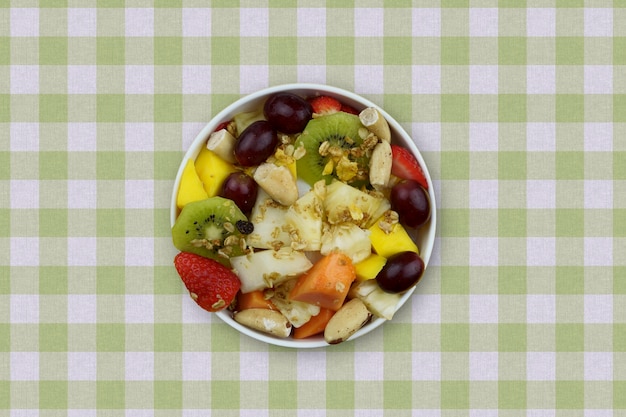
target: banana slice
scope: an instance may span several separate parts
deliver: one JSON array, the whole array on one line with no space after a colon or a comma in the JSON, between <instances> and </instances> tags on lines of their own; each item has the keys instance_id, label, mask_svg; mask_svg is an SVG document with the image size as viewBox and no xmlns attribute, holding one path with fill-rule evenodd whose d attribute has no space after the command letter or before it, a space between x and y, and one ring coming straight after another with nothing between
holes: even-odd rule
<instances>
[{"instance_id":1,"label":"banana slice","mask_svg":"<svg viewBox=\"0 0 626 417\"><path fill-rule=\"evenodd\" d=\"M222 129L211 134L207 143L207 148L229 163L235 163L236 161L234 154L234 150L236 142L235 137L225 129Z\"/></svg>"},{"instance_id":2,"label":"banana slice","mask_svg":"<svg viewBox=\"0 0 626 417\"><path fill-rule=\"evenodd\" d=\"M368 107L359 113L359 118L361 122L369 131L373 133L382 141L391 142L391 135L389 126L387 122L380 112L376 108L372 107Z\"/></svg>"},{"instance_id":3,"label":"banana slice","mask_svg":"<svg viewBox=\"0 0 626 417\"><path fill-rule=\"evenodd\" d=\"M380 191L388 186L391 173L392 163L392 150L389 142L383 141L376 145L372 153L369 163L369 172L370 182L374 188Z\"/></svg>"}]
</instances>

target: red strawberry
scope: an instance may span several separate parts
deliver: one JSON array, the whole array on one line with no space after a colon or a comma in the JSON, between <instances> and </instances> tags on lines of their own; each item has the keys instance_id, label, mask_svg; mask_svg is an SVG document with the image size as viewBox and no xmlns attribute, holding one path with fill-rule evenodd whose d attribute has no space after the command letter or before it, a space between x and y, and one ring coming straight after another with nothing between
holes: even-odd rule
<instances>
[{"instance_id":1,"label":"red strawberry","mask_svg":"<svg viewBox=\"0 0 626 417\"><path fill-rule=\"evenodd\" d=\"M358 115L359 113L356 109L348 105L342 104L341 109L343 112L355 115Z\"/></svg>"},{"instance_id":2,"label":"red strawberry","mask_svg":"<svg viewBox=\"0 0 626 417\"><path fill-rule=\"evenodd\" d=\"M223 129L227 129L229 124L230 124L230 121L226 121L221 123L215 128L214 132L215 132L219 131Z\"/></svg>"},{"instance_id":3,"label":"red strawberry","mask_svg":"<svg viewBox=\"0 0 626 417\"><path fill-rule=\"evenodd\" d=\"M185 252L178 253L174 260L174 264L177 271L194 301L202 308L211 312L215 312L223 309L229 306L235 297L239 290L241 285L239 278L231 270L214 260L191 253Z\"/></svg>"},{"instance_id":4,"label":"red strawberry","mask_svg":"<svg viewBox=\"0 0 626 417\"><path fill-rule=\"evenodd\" d=\"M426 178L422 169L415 157L411 154L409 150L397 145L391 145L392 151L392 157L393 159L391 173L394 175L403 179L409 179L417 181L420 185L426 189L428 189L428 184Z\"/></svg>"},{"instance_id":5,"label":"red strawberry","mask_svg":"<svg viewBox=\"0 0 626 417\"><path fill-rule=\"evenodd\" d=\"M309 102L313 108L313 112L319 115L327 115L335 113L341 111L342 104L337 100L331 97L327 96L318 96L310 99Z\"/></svg>"}]
</instances>

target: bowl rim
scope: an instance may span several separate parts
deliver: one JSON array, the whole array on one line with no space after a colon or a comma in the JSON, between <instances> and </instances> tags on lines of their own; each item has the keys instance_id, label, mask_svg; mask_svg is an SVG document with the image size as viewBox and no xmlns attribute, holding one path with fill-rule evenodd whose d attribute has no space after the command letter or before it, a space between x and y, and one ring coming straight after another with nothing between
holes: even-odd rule
<instances>
[{"instance_id":1,"label":"bowl rim","mask_svg":"<svg viewBox=\"0 0 626 417\"><path fill-rule=\"evenodd\" d=\"M329 85L313 83L290 83L276 85L258 90L252 93L244 95L220 111L203 127L190 144L182 159L174 181L170 205L170 228L174 225L178 212L176 201L176 197L185 165L189 159L195 159L200 151L202 145L219 124L231 118L236 113L247 110L241 109L252 103L255 103L273 94L286 91L309 95L323 94L345 99L363 108L374 107L379 110L388 123L395 136L402 139L402 145L409 148L420 164L424 172L429 187L428 192L431 203L431 216L424 243L419 252L427 271L434 246L437 223L437 213L436 200L432 180L427 166L413 139L396 120L377 104L357 94L347 90ZM241 333L259 341L278 346L292 348L315 348L331 346L321 337L306 339L280 338L259 332L242 325L235 321L229 311L223 310L214 314L227 324ZM388 320L381 318L374 318L347 340L352 341L374 330ZM417 289L415 285L403 294L398 304L396 311L400 310Z\"/></svg>"}]
</instances>

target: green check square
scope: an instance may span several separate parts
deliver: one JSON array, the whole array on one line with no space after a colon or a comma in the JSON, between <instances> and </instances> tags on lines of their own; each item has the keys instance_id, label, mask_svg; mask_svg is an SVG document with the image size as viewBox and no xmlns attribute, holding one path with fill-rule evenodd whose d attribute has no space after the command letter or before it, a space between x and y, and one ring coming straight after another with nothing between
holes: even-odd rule
<instances>
[{"instance_id":1,"label":"green check square","mask_svg":"<svg viewBox=\"0 0 626 417\"><path fill-rule=\"evenodd\" d=\"M626 94L613 94L613 122L626 122ZM0 113L0 119L2 116Z\"/></svg>"},{"instance_id":2,"label":"green check square","mask_svg":"<svg viewBox=\"0 0 626 417\"><path fill-rule=\"evenodd\" d=\"M441 209L441 217L446 220L441 222L441 237L465 237L469 236L470 226L470 211L466 209Z\"/></svg>"},{"instance_id":3,"label":"green check square","mask_svg":"<svg viewBox=\"0 0 626 417\"><path fill-rule=\"evenodd\" d=\"M469 156L469 152L459 151L451 151L447 152L442 152L440 157L441 159L441 179L446 180L464 180L469 179L470 165Z\"/></svg>"},{"instance_id":4,"label":"green check square","mask_svg":"<svg viewBox=\"0 0 626 417\"><path fill-rule=\"evenodd\" d=\"M621 380L619 381L613 381L613 408L622 410L626 408L626 396L622 393L626 392L626 381Z\"/></svg>"},{"instance_id":5,"label":"green check square","mask_svg":"<svg viewBox=\"0 0 626 417\"><path fill-rule=\"evenodd\" d=\"M613 237L626 237L626 209L619 209L615 208L617 209L613 209Z\"/></svg>"},{"instance_id":6,"label":"green check square","mask_svg":"<svg viewBox=\"0 0 626 417\"><path fill-rule=\"evenodd\" d=\"M584 65L584 37L556 37L555 41L556 43L556 65Z\"/></svg>"},{"instance_id":7,"label":"green check square","mask_svg":"<svg viewBox=\"0 0 626 417\"><path fill-rule=\"evenodd\" d=\"M213 36L211 39L211 63L214 65L238 65L240 60L239 54L240 46L240 41L238 37L233 37Z\"/></svg>"},{"instance_id":8,"label":"green check square","mask_svg":"<svg viewBox=\"0 0 626 417\"><path fill-rule=\"evenodd\" d=\"M297 39L294 37L277 37L269 37L269 47L268 56L270 65L296 65L298 60L297 43Z\"/></svg>"},{"instance_id":9,"label":"green check square","mask_svg":"<svg viewBox=\"0 0 626 417\"><path fill-rule=\"evenodd\" d=\"M154 153L155 180L170 180L175 176L181 161L183 155L179 152L166 152L163 151Z\"/></svg>"},{"instance_id":10,"label":"green check square","mask_svg":"<svg viewBox=\"0 0 626 417\"><path fill-rule=\"evenodd\" d=\"M179 8L183 7L183 1L181 0L155 0L154 3L154 7L157 8ZM214 6L217 7L219 6Z\"/></svg>"},{"instance_id":11,"label":"green check square","mask_svg":"<svg viewBox=\"0 0 626 417\"><path fill-rule=\"evenodd\" d=\"M469 7L469 0L442 0L441 5L442 8L465 8Z\"/></svg>"},{"instance_id":12,"label":"green check square","mask_svg":"<svg viewBox=\"0 0 626 417\"><path fill-rule=\"evenodd\" d=\"M68 234L68 212L64 209L39 209L39 237L66 237Z\"/></svg>"},{"instance_id":13,"label":"green check square","mask_svg":"<svg viewBox=\"0 0 626 417\"><path fill-rule=\"evenodd\" d=\"M498 37L498 63L501 65L525 65L527 62L527 49L526 38L522 37Z\"/></svg>"},{"instance_id":14,"label":"green check square","mask_svg":"<svg viewBox=\"0 0 626 417\"><path fill-rule=\"evenodd\" d=\"M2 295L6 295L11 294L11 284L9 279L2 279L4 280L0 280L0 294ZM10 267L5 265L1 266L0 267L0 272L1 276L5 277L10 276ZM0 352L3 352L2 348L0 348Z\"/></svg>"},{"instance_id":15,"label":"green check square","mask_svg":"<svg viewBox=\"0 0 626 417\"><path fill-rule=\"evenodd\" d=\"M126 337L124 324L116 323L100 323L96 325L96 347L99 352L121 352L125 351L125 341Z\"/></svg>"},{"instance_id":16,"label":"green check square","mask_svg":"<svg viewBox=\"0 0 626 417\"><path fill-rule=\"evenodd\" d=\"M182 289L181 283L176 271L173 266L153 266L154 282L154 293L160 295L180 294Z\"/></svg>"},{"instance_id":17,"label":"green check square","mask_svg":"<svg viewBox=\"0 0 626 417\"><path fill-rule=\"evenodd\" d=\"M585 381L561 381L557 380L555 383L556 395L556 408L560 410L565 409L577 409L579 410L585 408L585 398L584 391Z\"/></svg>"},{"instance_id":18,"label":"green check square","mask_svg":"<svg viewBox=\"0 0 626 417\"><path fill-rule=\"evenodd\" d=\"M612 327L613 335L613 352L626 352L626 323L614 323ZM625 269L624 267L620 269Z\"/></svg>"},{"instance_id":19,"label":"green check square","mask_svg":"<svg viewBox=\"0 0 626 417\"><path fill-rule=\"evenodd\" d=\"M556 0L556 7L559 8L577 8L584 7L584 0Z\"/></svg>"},{"instance_id":20,"label":"green check square","mask_svg":"<svg viewBox=\"0 0 626 417\"><path fill-rule=\"evenodd\" d=\"M67 122L68 118L68 106L67 95L57 94L41 94L39 97L39 122Z\"/></svg>"},{"instance_id":21,"label":"green check square","mask_svg":"<svg viewBox=\"0 0 626 417\"><path fill-rule=\"evenodd\" d=\"M441 352L465 352L469 351L470 339L469 328L469 324L451 323L446 323L441 325Z\"/></svg>"},{"instance_id":22,"label":"green check square","mask_svg":"<svg viewBox=\"0 0 626 417\"><path fill-rule=\"evenodd\" d=\"M125 65L125 37L96 37L96 63L99 65Z\"/></svg>"},{"instance_id":23,"label":"green check square","mask_svg":"<svg viewBox=\"0 0 626 417\"><path fill-rule=\"evenodd\" d=\"M498 97L498 121L503 122L526 122L527 118L527 99L526 95L518 94L500 94Z\"/></svg>"},{"instance_id":24,"label":"green check square","mask_svg":"<svg viewBox=\"0 0 626 417\"><path fill-rule=\"evenodd\" d=\"M100 380L96 382L96 407L99 409L125 409L125 381L112 381Z\"/></svg>"},{"instance_id":25,"label":"green check square","mask_svg":"<svg viewBox=\"0 0 626 417\"><path fill-rule=\"evenodd\" d=\"M412 349L412 327L410 324L400 323L386 323L391 326L384 326L383 330L384 338L384 350L390 352L410 352Z\"/></svg>"},{"instance_id":26,"label":"green check square","mask_svg":"<svg viewBox=\"0 0 626 417\"><path fill-rule=\"evenodd\" d=\"M159 380L154 382L154 409L174 409L178 410L183 408L183 383L180 381L167 381Z\"/></svg>"},{"instance_id":27,"label":"green check square","mask_svg":"<svg viewBox=\"0 0 626 417\"><path fill-rule=\"evenodd\" d=\"M441 290L442 294L470 294L470 268L467 266L445 266L441 266Z\"/></svg>"},{"instance_id":28,"label":"green check square","mask_svg":"<svg viewBox=\"0 0 626 417\"><path fill-rule=\"evenodd\" d=\"M470 106L469 95L463 94L441 94L441 122L469 122Z\"/></svg>"},{"instance_id":29,"label":"green check square","mask_svg":"<svg viewBox=\"0 0 626 417\"><path fill-rule=\"evenodd\" d=\"M66 409L68 404L68 385L67 381L62 381L57 380L53 381L39 381L39 409Z\"/></svg>"},{"instance_id":30,"label":"green check square","mask_svg":"<svg viewBox=\"0 0 626 417\"><path fill-rule=\"evenodd\" d=\"M8 94L0 94L0 123L5 123L11 121L11 108L10 104L11 100L11 96Z\"/></svg>"},{"instance_id":31,"label":"green check square","mask_svg":"<svg viewBox=\"0 0 626 417\"><path fill-rule=\"evenodd\" d=\"M239 339L232 337L232 328L227 325L219 323L210 325L211 335L211 351L216 352L231 352L238 351L240 348Z\"/></svg>"},{"instance_id":32,"label":"green check square","mask_svg":"<svg viewBox=\"0 0 626 417\"><path fill-rule=\"evenodd\" d=\"M469 409L470 405L470 385L469 381L441 381L440 385L441 399L441 409Z\"/></svg>"},{"instance_id":33,"label":"green check square","mask_svg":"<svg viewBox=\"0 0 626 417\"><path fill-rule=\"evenodd\" d=\"M410 8L412 4L412 0L383 0L383 4L384 8ZM355 7L354 6L354 1L349 2L353 5L349 7L351 8ZM334 3L336 2L331 2Z\"/></svg>"},{"instance_id":34,"label":"green check square","mask_svg":"<svg viewBox=\"0 0 626 417\"><path fill-rule=\"evenodd\" d=\"M269 408L273 410L278 409L297 409L298 407L297 384L295 384L291 381L273 381L269 380L268 389Z\"/></svg>"},{"instance_id":35,"label":"green check square","mask_svg":"<svg viewBox=\"0 0 626 417\"><path fill-rule=\"evenodd\" d=\"M67 0L40 0L39 5L40 8L67 8L68 2Z\"/></svg>"},{"instance_id":36,"label":"green check square","mask_svg":"<svg viewBox=\"0 0 626 417\"><path fill-rule=\"evenodd\" d=\"M577 266L556 266L555 285L556 294L563 295L584 294L585 287L584 284L584 276L585 268Z\"/></svg>"},{"instance_id":37,"label":"green check square","mask_svg":"<svg viewBox=\"0 0 626 417\"><path fill-rule=\"evenodd\" d=\"M526 0L498 0L498 7L501 8L526 8L526 4L527 4Z\"/></svg>"},{"instance_id":38,"label":"green check square","mask_svg":"<svg viewBox=\"0 0 626 417\"><path fill-rule=\"evenodd\" d=\"M613 151L612 155L613 159L613 180L626 180L626 151Z\"/></svg>"},{"instance_id":39,"label":"green check square","mask_svg":"<svg viewBox=\"0 0 626 417\"><path fill-rule=\"evenodd\" d=\"M39 326L39 351L46 352L66 352L68 345L68 325L64 323L41 323Z\"/></svg>"},{"instance_id":40,"label":"green check square","mask_svg":"<svg viewBox=\"0 0 626 417\"><path fill-rule=\"evenodd\" d=\"M335 36L326 38L326 65L353 65L355 56L354 49L354 38L350 37L339 37Z\"/></svg>"},{"instance_id":41,"label":"green check square","mask_svg":"<svg viewBox=\"0 0 626 417\"><path fill-rule=\"evenodd\" d=\"M124 209L98 209L96 212L96 226L97 236L104 237L125 237L125 213Z\"/></svg>"},{"instance_id":42,"label":"green check square","mask_svg":"<svg viewBox=\"0 0 626 417\"><path fill-rule=\"evenodd\" d=\"M527 343L526 324L511 323L507 324L498 324L498 350L501 352L522 352L526 351Z\"/></svg>"},{"instance_id":43,"label":"green check square","mask_svg":"<svg viewBox=\"0 0 626 417\"><path fill-rule=\"evenodd\" d=\"M558 151L555 155L555 160L556 180L584 180L584 152L566 151Z\"/></svg>"},{"instance_id":44,"label":"green check square","mask_svg":"<svg viewBox=\"0 0 626 417\"><path fill-rule=\"evenodd\" d=\"M98 266L96 269L96 294L125 294L125 267L121 266Z\"/></svg>"},{"instance_id":45,"label":"green check square","mask_svg":"<svg viewBox=\"0 0 626 417\"><path fill-rule=\"evenodd\" d=\"M408 37L383 37L383 61L385 65L411 65L412 61L412 39Z\"/></svg>"},{"instance_id":46,"label":"green check square","mask_svg":"<svg viewBox=\"0 0 626 417\"><path fill-rule=\"evenodd\" d=\"M391 114L393 114L396 121L401 123L413 120L413 96L410 94L385 94L383 101L384 108Z\"/></svg>"},{"instance_id":47,"label":"green check square","mask_svg":"<svg viewBox=\"0 0 626 417\"><path fill-rule=\"evenodd\" d=\"M239 409L240 403L240 381L217 381L213 380L211 384L211 409L232 409L234 410Z\"/></svg>"},{"instance_id":48,"label":"green check square","mask_svg":"<svg viewBox=\"0 0 626 417\"><path fill-rule=\"evenodd\" d=\"M8 65L10 64L11 58L10 37L0 37L0 65Z\"/></svg>"},{"instance_id":49,"label":"green check square","mask_svg":"<svg viewBox=\"0 0 626 417\"><path fill-rule=\"evenodd\" d=\"M11 381L0 381L0 410L9 410L11 407L11 400L10 396L11 386Z\"/></svg>"},{"instance_id":50,"label":"green check square","mask_svg":"<svg viewBox=\"0 0 626 417\"><path fill-rule=\"evenodd\" d=\"M183 122L183 106L182 95L174 94L154 94L154 122Z\"/></svg>"},{"instance_id":51,"label":"green check square","mask_svg":"<svg viewBox=\"0 0 626 417\"><path fill-rule=\"evenodd\" d=\"M68 266L39 266L39 293L43 295L55 295L57 294L64 295L68 293ZM41 229L41 221L40 223L40 231ZM58 211L64 211L63 209ZM67 221L67 214L66 219Z\"/></svg>"},{"instance_id":52,"label":"green check square","mask_svg":"<svg viewBox=\"0 0 626 417\"><path fill-rule=\"evenodd\" d=\"M470 49L469 37L441 37L441 64L446 65L469 65Z\"/></svg>"},{"instance_id":53,"label":"green check square","mask_svg":"<svg viewBox=\"0 0 626 417\"><path fill-rule=\"evenodd\" d=\"M527 236L527 225L526 210L522 209L498 209L498 237L523 237Z\"/></svg>"},{"instance_id":54,"label":"green check square","mask_svg":"<svg viewBox=\"0 0 626 417\"><path fill-rule=\"evenodd\" d=\"M556 340L556 348L557 352L584 352L584 325L576 323L557 323L555 328Z\"/></svg>"},{"instance_id":55,"label":"green check square","mask_svg":"<svg viewBox=\"0 0 626 417\"><path fill-rule=\"evenodd\" d=\"M182 65L183 61L183 56L182 37L154 37L154 61L155 65Z\"/></svg>"},{"instance_id":56,"label":"green check square","mask_svg":"<svg viewBox=\"0 0 626 417\"><path fill-rule=\"evenodd\" d=\"M584 228L584 209L556 209L556 237L585 237Z\"/></svg>"},{"instance_id":57,"label":"green check square","mask_svg":"<svg viewBox=\"0 0 626 417\"><path fill-rule=\"evenodd\" d=\"M526 180L527 156L526 152L518 151L503 151L498 153L498 178L501 180Z\"/></svg>"},{"instance_id":58,"label":"green check square","mask_svg":"<svg viewBox=\"0 0 626 417\"><path fill-rule=\"evenodd\" d=\"M66 65L68 62L68 39L65 37L39 37L39 65Z\"/></svg>"},{"instance_id":59,"label":"green check square","mask_svg":"<svg viewBox=\"0 0 626 417\"><path fill-rule=\"evenodd\" d=\"M97 122L125 122L125 99L124 95L118 94L99 94L96 98L96 118Z\"/></svg>"},{"instance_id":60,"label":"green check square","mask_svg":"<svg viewBox=\"0 0 626 417\"><path fill-rule=\"evenodd\" d=\"M353 381L348 381L342 380L338 381L334 380L326 381L326 409L354 409L354 395L355 385Z\"/></svg>"},{"instance_id":61,"label":"green check square","mask_svg":"<svg viewBox=\"0 0 626 417\"><path fill-rule=\"evenodd\" d=\"M613 37L613 65L626 65L626 37ZM0 38L0 49L2 44L2 40Z\"/></svg>"},{"instance_id":62,"label":"green check square","mask_svg":"<svg viewBox=\"0 0 626 417\"><path fill-rule=\"evenodd\" d=\"M96 175L99 180L123 180L125 177L125 153L118 151L103 151L96 154Z\"/></svg>"},{"instance_id":63,"label":"green check square","mask_svg":"<svg viewBox=\"0 0 626 417\"><path fill-rule=\"evenodd\" d=\"M67 179L68 165L68 161L67 152L55 151L43 151L39 153L39 173L40 179L53 180L60 180Z\"/></svg>"},{"instance_id":64,"label":"green check square","mask_svg":"<svg viewBox=\"0 0 626 417\"><path fill-rule=\"evenodd\" d=\"M613 294L626 295L626 280L622 279L615 279L618 277L622 277L626 276L626 266L613 266ZM623 333L625 339L623 345L626 351L626 332Z\"/></svg>"},{"instance_id":65,"label":"green check square","mask_svg":"<svg viewBox=\"0 0 626 417\"><path fill-rule=\"evenodd\" d=\"M163 323L158 323L154 325L154 350L157 352L180 352L183 348L183 333L181 324Z\"/></svg>"},{"instance_id":66,"label":"green check square","mask_svg":"<svg viewBox=\"0 0 626 417\"><path fill-rule=\"evenodd\" d=\"M121 8L125 7L125 0L96 0L96 4L98 8Z\"/></svg>"},{"instance_id":67,"label":"green check square","mask_svg":"<svg viewBox=\"0 0 626 417\"><path fill-rule=\"evenodd\" d=\"M11 324L7 323L0 323L0 352L10 352L12 348L11 347ZM0 389L0 395L2 395L2 391Z\"/></svg>"},{"instance_id":68,"label":"green check square","mask_svg":"<svg viewBox=\"0 0 626 417\"><path fill-rule=\"evenodd\" d=\"M556 94L556 122L583 122L585 113L584 104L584 95L580 94Z\"/></svg>"},{"instance_id":69,"label":"green check square","mask_svg":"<svg viewBox=\"0 0 626 417\"><path fill-rule=\"evenodd\" d=\"M527 393L526 389L528 384L524 381L498 381L498 408L503 409L525 409L527 405L526 401Z\"/></svg>"},{"instance_id":70,"label":"green check square","mask_svg":"<svg viewBox=\"0 0 626 417\"><path fill-rule=\"evenodd\" d=\"M0 237L9 237L10 235L10 229L11 231L10 225L11 209L6 209L2 208L4 209L0 209ZM4 179L5 178L1 177L0 178Z\"/></svg>"},{"instance_id":71,"label":"green check square","mask_svg":"<svg viewBox=\"0 0 626 417\"><path fill-rule=\"evenodd\" d=\"M411 381L391 381L385 380L383 383L383 402L385 410L394 409L403 409L410 410L412 407L412 386Z\"/></svg>"}]
</instances>

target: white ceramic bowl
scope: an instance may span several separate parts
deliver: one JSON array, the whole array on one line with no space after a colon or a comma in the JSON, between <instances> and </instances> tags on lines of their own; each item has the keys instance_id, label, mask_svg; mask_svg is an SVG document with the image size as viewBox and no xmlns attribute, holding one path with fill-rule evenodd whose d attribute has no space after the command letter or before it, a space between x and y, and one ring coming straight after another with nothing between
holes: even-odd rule
<instances>
[{"instance_id":1,"label":"white ceramic bowl","mask_svg":"<svg viewBox=\"0 0 626 417\"><path fill-rule=\"evenodd\" d=\"M177 174L173 190L171 202L171 225L174 225L178 211L176 205L176 196L184 167L188 159L195 159L210 135L220 123L230 120L236 113L257 110L268 97L275 93L288 91L306 97L320 94L334 97L359 111L367 107L376 107L387 120L392 132L392 141L409 149L415 156L423 169L429 185L429 193L431 205L431 218L429 222L418 230L414 238L420 250L420 254L427 267L434 245L436 226L436 201L430 175L424 160L412 139L395 119L376 104L351 92L338 88L325 85L299 83L282 85L267 88L241 98L230 105L217 114L198 134L187 151L182 161ZM321 336L298 340L290 338L282 339L250 329L238 323L233 319L230 311L223 310L215 314L226 323L240 332L257 340L279 346L297 348L312 348L329 346ZM380 318L374 318L353 335L346 343L370 332L383 324L387 320ZM398 309L411 297L416 287L413 287L402 296ZM426 275L421 279L428 279Z\"/></svg>"}]
</instances>

